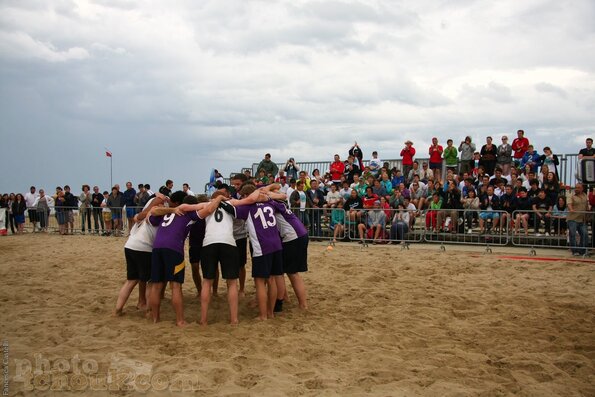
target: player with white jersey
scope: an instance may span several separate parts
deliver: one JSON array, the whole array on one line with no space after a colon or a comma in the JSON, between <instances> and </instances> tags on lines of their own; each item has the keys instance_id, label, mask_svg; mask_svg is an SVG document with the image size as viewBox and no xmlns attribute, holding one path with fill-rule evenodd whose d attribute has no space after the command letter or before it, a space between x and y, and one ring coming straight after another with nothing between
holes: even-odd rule
<instances>
[{"instance_id":1,"label":"player with white jersey","mask_svg":"<svg viewBox=\"0 0 595 397\"><path fill-rule=\"evenodd\" d=\"M162 205L166 200L165 196L158 194L157 196L148 201L141 212L136 215L135 223L130 232L130 235L125 245L125 255L127 266L127 279L119 293L114 314L119 315L123 314L123 309L131 293L137 284L139 285L139 299L136 307L140 310L147 310L148 293L147 284L150 279L152 250L157 228L147 222L142 222L153 207ZM183 196L179 195L174 197L170 204L171 207L175 207L182 202Z\"/></svg>"},{"instance_id":2,"label":"player with white jersey","mask_svg":"<svg viewBox=\"0 0 595 397\"><path fill-rule=\"evenodd\" d=\"M238 288L239 264L238 253L233 233L233 222L235 211L234 206L228 205L227 209L209 207L199 211L198 215L205 220L206 227L201 254L201 265L203 276L201 295L201 315L200 324L206 326L208 322L208 309L211 297L211 289L219 263L222 277L226 280L227 285L228 301L230 312L230 322L233 326L238 324ZM212 200L220 201L227 196L224 191L219 190L212 194Z\"/></svg>"}]
</instances>

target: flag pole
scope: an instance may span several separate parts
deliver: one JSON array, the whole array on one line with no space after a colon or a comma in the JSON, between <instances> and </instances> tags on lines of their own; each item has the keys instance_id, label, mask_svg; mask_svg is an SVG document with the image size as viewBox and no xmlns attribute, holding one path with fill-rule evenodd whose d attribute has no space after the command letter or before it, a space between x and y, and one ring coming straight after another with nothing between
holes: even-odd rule
<instances>
[{"instance_id":1,"label":"flag pole","mask_svg":"<svg viewBox=\"0 0 595 397\"><path fill-rule=\"evenodd\" d=\"M110 192L113 185L113 166L112 168L113 155L111 155L110 158Z\"/></svg>"}]
</instances>

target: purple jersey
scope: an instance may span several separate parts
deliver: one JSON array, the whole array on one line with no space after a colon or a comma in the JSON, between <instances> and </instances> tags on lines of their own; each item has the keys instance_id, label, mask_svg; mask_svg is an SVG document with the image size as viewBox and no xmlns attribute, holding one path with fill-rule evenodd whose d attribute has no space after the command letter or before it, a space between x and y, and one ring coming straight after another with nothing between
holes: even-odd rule
<instances>
[{"instance_id":1,"label":"purple jersey","mask_svg":"<svg viewBox=\"0 0 595 397\"><path fill-rule=\"evenodd\" d=\"M192 246L202 247L203 242L205 235L206 227L206 223L204 219L200 219L191 226L189 236L189 245Z\"/></svg>"},{"instance_id":2,"label":"purple jersey","mask_svg":"<svg viewBox=\"0 0 595 397\"><path fill-rule=\"evenodd\" d=\"M149 222L155 226L159 226L156 235L153 248L167 248L175 251L184 254L184 246L185 240L193 224L199 220L198 214L194 211L190 211L181 216L170 214L163 216L149 216Z\"/></svg>"},{"instance_id":3,"label":"purple jersey","mask_svg":"<svg viewBox=\"0 0 595 397\"><path fill-rule=\"evenodd\" d=\"M277 211L276 215L278 222L278 226L283 242L291 241L308 234L308 232L306 228L296 215L282 203L273 200L271 203Z\"/></svg>"},{"instance_id":4,"label":"purple jersey","mask_svg":"<svg viewBox=\"0 0 595 397\"><path fill-rule=\"evenodd\" d=\"M236 218L246 220L246 226L249 233L250 241L252 245L252 256L256 257L265 255L282 250L282 244L277 227L275 213L278 209L269 202L264 203L258 203L250 205L236 207Z\"/></svg>"}]
</instances>

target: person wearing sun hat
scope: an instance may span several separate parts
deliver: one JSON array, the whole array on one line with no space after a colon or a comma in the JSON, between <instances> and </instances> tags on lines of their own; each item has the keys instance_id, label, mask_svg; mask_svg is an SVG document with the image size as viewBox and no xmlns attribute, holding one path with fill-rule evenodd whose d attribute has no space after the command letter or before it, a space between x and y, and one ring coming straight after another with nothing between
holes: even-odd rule
<instances>
[{"instance_id":1,"label":"person wearing sun hat","mask_svg":"<svg viewBox=\"0 0 595 397\"><path fill-rule=\"evenodd\" d=\"M413 146L413 142L410 140L405 141L405 147L401 151L400 155L403 159L402 162L403 168L402 173L406 178L409 174L409 173L413 167L413 158L416 152Z\"/></svg>"}]
</instances>

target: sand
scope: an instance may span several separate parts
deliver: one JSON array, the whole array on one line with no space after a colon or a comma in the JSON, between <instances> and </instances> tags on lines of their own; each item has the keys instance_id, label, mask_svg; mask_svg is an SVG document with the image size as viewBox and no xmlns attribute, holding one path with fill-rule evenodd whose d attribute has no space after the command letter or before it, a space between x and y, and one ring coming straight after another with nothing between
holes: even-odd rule
<instances>
[{"instance_id":1,"label":"sand","mask_svg":"<svg viewBox=\"0 0 595 397\"><path fill-rule=\"evenodd\" d=\"M280 317L266 322L255 321L256 311L249 306L254 290L250 279L247 298L240 302L240 326L230 328L224 286L222 296L214 299L207 329L197 326L200 306L188 271L184 286L186 318L193 323L186 329L175 328L169 298L162 303L163 322L150 325L136 309L136 289L121 318L110 317L125 271L122 238L30 235L0 238L1 317L0 332L5 362L9 363L8 395L55 395L50 387L63 391L60 395L162 395L271 395L486 396L527 395L594 396L595 392L595 261L573 262L566 251L542 251L537 254L567 258L556 261L515 260L498 256L513 253L525 255L528 251L500 248L485 256L477 249L449 246L443 254L437 246L419 245L403 251L394 246L371 246L363 250L355 244L341 244L329 251L324 243L312 243L309 254L310 272L304 276L309 292L310 311L300 311L292 294Z\"/></svg>"}]
</instances>

